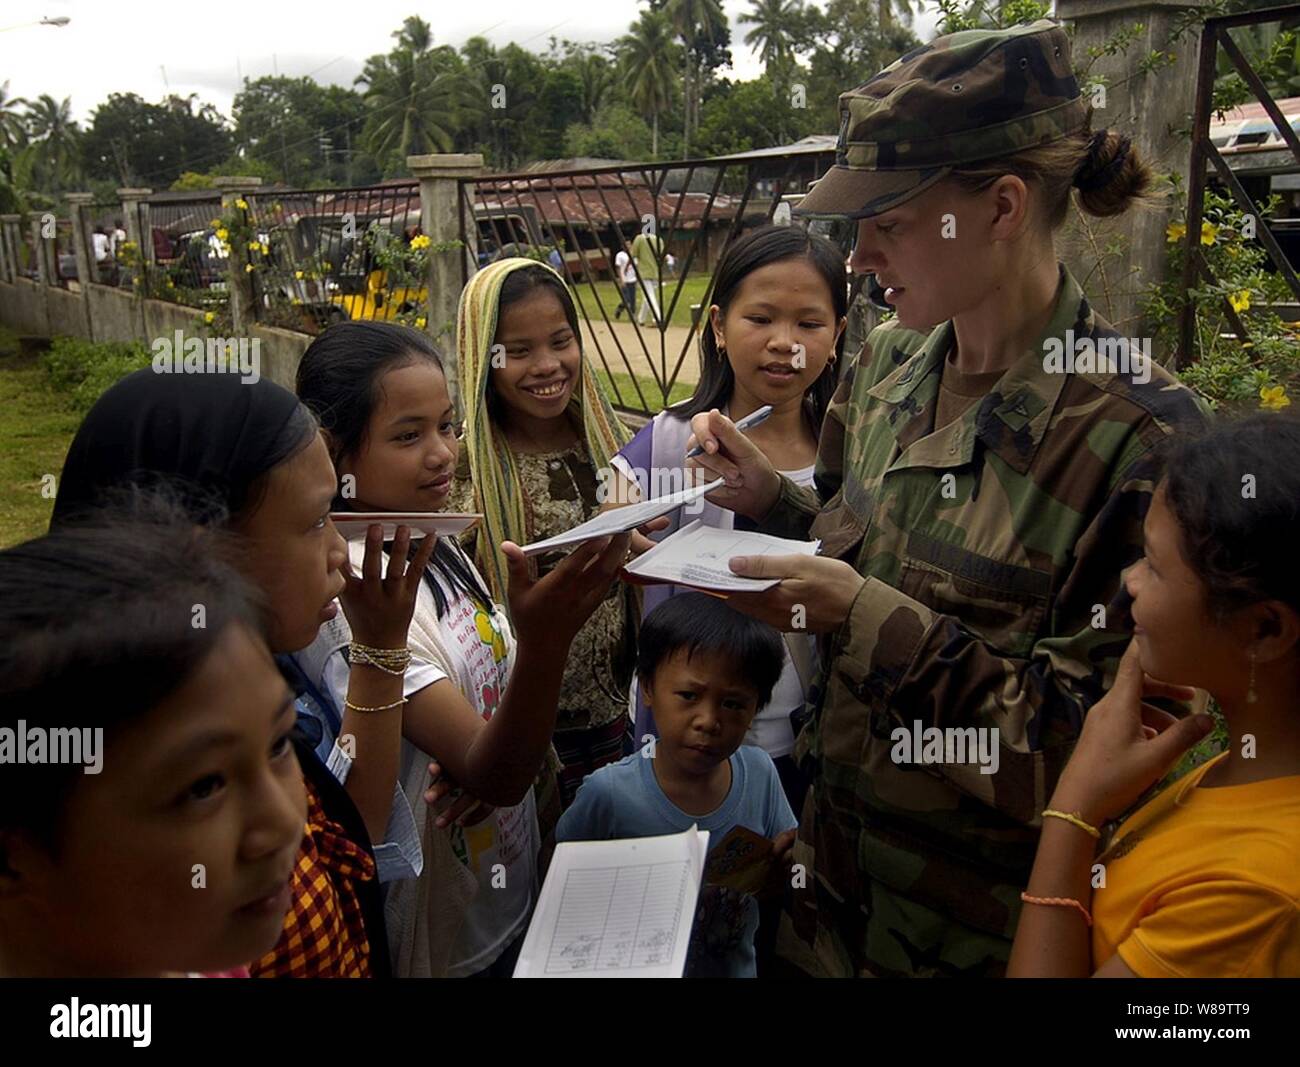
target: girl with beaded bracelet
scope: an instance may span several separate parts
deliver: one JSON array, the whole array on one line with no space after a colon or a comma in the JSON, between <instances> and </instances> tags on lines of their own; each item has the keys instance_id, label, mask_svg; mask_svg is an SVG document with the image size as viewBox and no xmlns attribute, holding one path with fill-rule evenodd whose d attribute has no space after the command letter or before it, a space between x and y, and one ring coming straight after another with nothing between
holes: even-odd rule
<instances>
[{"instance_id":1,"label":"girl with beaded bracelet","mask_svg":"<svg viewBox=\"0 0 1300 1067\"><path fill-rule=\"evenodd\" d=\"M478 570L452 538L440 538L425 570L409 638L413 657L404 681L402 783L421 832L427 867L418 880L390 888L386 906L395 971L401 976L509 974L535 898L541 840L534 786L548 754L562 673L574 635L605 596L627 551L628 536L583 545L547 576L534 584L518 546L505 544L512 616L491 596ZM342 323L329 328L312 343L298 366L297 393L319 418L340 476L355 491L339 497L335 506L367 511L433 512L446 510L458 451L455 419L439 357L426 336L404 327L377 323ZM326 693L339 694L358 650L342 620L335 620L296 659L306 675ZM468 814L445 832L429 806L429 758L466 791L493 808Z\"/></svg>"},{"instance_id":2,"label":"girl with beaded bracelet","mask_svg":"<svg viewBox=\"0 0 1300 1067\"><path fill-rule=\"evenodd\" d=\"M1295 703L1300 684L1300 592L1292 555L1300 532L1300 420L1280 415L1264 415L1220 427L1201 439L1175 442L1145 522L1145 556L1124 574L1136 628L1111 691L1088 712L1078 744L1049 802L1008 969L1009 977L1300 977L1300 721ZM1157 681L1152 676L1181 679L1214 695L1227 721L1228 747L1131 811L1098 852L1099 827L1132 808L1190 746L1213 727L1208 714L1176 719L1143 700L1156 696L1187 700L1194 690ZM1248 475L1257 491L1241 492Z\"/></svg>"}]
</instances>

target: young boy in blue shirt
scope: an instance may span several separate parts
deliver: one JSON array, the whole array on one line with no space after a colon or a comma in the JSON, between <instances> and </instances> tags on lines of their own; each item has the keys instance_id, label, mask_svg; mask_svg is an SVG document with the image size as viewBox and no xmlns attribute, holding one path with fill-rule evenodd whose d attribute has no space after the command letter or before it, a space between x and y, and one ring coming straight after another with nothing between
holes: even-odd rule
<instances>
[{"instance_id":1,"label":"young boy in blue shirt","mask_svg":"<svg viewBox=\"0 0 1300 1067\"><path fill-rule=\"evenodd\" d=\"M792 846L796 821L771 758L760 748L741 744L754 717L769 699L784 662L784 642L775 629L732 609L723 600L700 592L673 596L650 613L642 623L637 674L660 735L638 752L588 775L557 827L557 841L604 840L669 834L688 830L693 825L710 832L711 850L737 825L775 841L777 862L784 862ZM756 898L718 887L705 887L701 894L686 975L755 977Z\"/></svg>"}]
</instances>

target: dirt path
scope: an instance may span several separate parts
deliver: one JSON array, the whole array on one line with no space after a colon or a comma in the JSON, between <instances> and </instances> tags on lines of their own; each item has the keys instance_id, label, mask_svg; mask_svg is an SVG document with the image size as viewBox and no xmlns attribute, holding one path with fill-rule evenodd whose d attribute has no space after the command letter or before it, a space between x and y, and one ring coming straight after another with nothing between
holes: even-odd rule
<instances>
[{"instance_id":1,"label":"dirt path","mask_svg":"<svg viewBox=\"0 0 1300 1067\"><path fill-rule=\"evenodd\" d=\"M670 326L662 333L649 322L638 331L634 325L624 320L613 320L609 326L603 321L586 321L587 333L585 340L589 352L602 354L610 370L627 374L629 365L633 374L644 380L655 381L657 377L672 376L673 370L685 350L686 355L676 376L678 382L693 385L699 381L698 334L684 327Z\"/></svg>"}]
</instances>

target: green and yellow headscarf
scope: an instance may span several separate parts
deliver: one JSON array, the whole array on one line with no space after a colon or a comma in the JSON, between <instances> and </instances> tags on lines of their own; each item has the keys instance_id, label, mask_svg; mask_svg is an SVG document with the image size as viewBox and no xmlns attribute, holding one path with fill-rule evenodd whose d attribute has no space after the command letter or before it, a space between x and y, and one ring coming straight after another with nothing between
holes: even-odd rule
<instances>
[{"instance_id":1,"label":"green and yellow headscarf","mask_svg":"<svg viewBox=\"0 0 1300 1067\"><path fill-rule=\"evenodd\" d=\"M456 336L459 377L465 412L465 449L474 490L475 510L484 514L482 528L477 531L475 561L499 603L507 604L507 563L499 545L506 539L523 545L531 538L517 466L503 434L493 422L486 405L491 373L491 348L497 331L500 290L509 273L525 268L547 270L564 284L562 277L548 265L519 256L492 263L476 273L462 292L458 310ZM595 471L607 468L612 457L632 436L615 414L604 389L584 353L580 362L581 371L567 410L575 416L580 405L583 442Z\"/></svg>"}]
</instances>

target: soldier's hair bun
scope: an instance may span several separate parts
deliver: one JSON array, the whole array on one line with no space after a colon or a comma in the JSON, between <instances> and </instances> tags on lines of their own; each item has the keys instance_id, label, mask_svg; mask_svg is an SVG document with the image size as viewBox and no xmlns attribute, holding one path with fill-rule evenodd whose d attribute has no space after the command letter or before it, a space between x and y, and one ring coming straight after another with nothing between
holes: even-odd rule
<instances>
[{"instance_id":1,"label":"soldier's hair bun","mask_svg":"<svg viewBox=\"0 0 1300 1067\"><path fill-rule=\"evenodd\" d=\"M1094 133L1088 142L1086 154L1074 176L1073 185L1077 188L1080 207L1089 214L1103 217L1121 214L1136 199L1141 197L1151 184L1151 169L1139 156L1128 137L1107 128Z\"/></svg>"}]
</instances>

